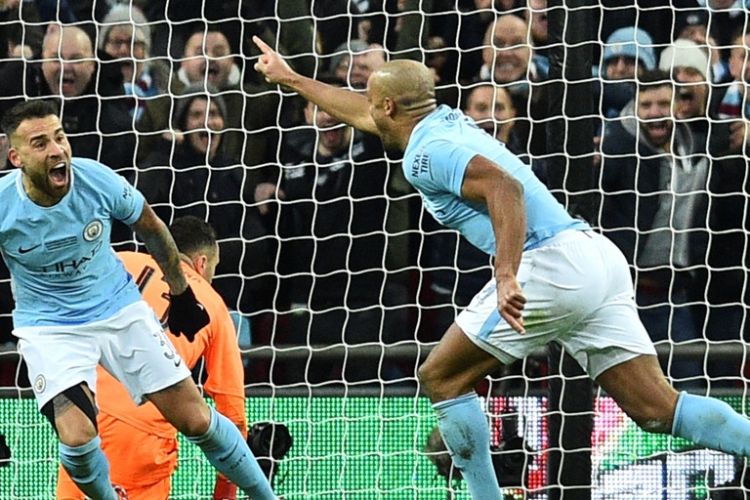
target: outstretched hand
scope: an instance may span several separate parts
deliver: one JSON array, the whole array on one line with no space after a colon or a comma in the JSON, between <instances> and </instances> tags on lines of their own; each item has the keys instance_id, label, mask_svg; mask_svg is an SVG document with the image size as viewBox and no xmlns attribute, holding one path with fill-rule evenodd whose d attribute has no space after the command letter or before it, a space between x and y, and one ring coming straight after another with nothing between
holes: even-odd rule
<instances>
[{"instance_id":1,"label":"outstretched hand","mask_svg":"<svg viewBox=\"0 0 750 500\"><path fill-rule=\"evenodd\" d=\"M252 40L261 51L260 59L254 64L254 69L263 75L268 83L275 83L284 84L294 77L296 74L291 68L283 59L278 52L274 51L273 49L257 36L253 36Z\"/></svg>"},{"instance_id":2,"label":"outstretched hand","mask_svg":"<svg viewBox=\"0 0 750 500\"><path fill-rule=\"evenodd\" d=\"M516 277L508 277L506 278L498 279L497 290L498 310L500 314L512 328L520 334L525 334L525 328L522 313L526 303L526 299Z\"/></svg>"}]
</instances>

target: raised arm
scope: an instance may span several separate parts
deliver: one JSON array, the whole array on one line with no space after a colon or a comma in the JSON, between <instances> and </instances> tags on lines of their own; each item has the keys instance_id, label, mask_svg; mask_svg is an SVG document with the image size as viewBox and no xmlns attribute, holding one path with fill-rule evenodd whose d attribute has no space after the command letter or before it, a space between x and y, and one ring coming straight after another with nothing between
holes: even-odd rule
<instances>
[{"instance_id":1,"label":"raised arm","mask_svg":"<svg viewBox=\"0 0 750 500\"><path fill-rule=\"evenodd\" d=\"M378 136L378 130L369 112L369 104L367 98L359 93L323 83L299 74L292 70L280 55L258 37L253 35L253 42L258 46L262 53L254 68L263 75L269 83L277 83L298 92L301 96L317 105L333 117L358 129Z\"/></svg>"},{"instance_id":2,"label":"raised arm","mask_svg":"<svg viewBox=\"0 0 750 500\"><path fill-rule=\"evenodd\" d=\"M497 283L498 310L503 318L519 333L524 333L524 329L522 313L526 300L516 278L521 259L525 239L526 225L525 207L523 197L523 188L520 183L504 170L485 157L478 155L473 157L467 168L462 185L462 194L465 199L486 204L496 240L495 275Z\"/></svg>"},{"instance_id":3,"label":"raised arm","mask_svg":"<svg viewBox=\"0 0 750 500\"><path fill-rule=\"evenodd\" d=\"M145 203L140 218L131 226L145 244L147 249L159 266L170 289L170 304L168 316L168 325L171 332L175 335L185 335L190 342L194 340L196 332L208 324L210 319L202 304L197 301L191 288L188 284L181 268L181 261L178 249L167 227L163 222L153 211L149 204Z\"/></svg>"},{"instance_id":4,"label":"raised arm","mask_svg":"<svg viewBox=\"0 0 750 500\"><path fill-rule=\"evenodd\" d=\"M144 242L149 253L156 261L163 273L172 295L178 295L185 291L188 285L181 267L181 261L177 247L166 225L154 212L148 203L145 203L140 217L132 226L138 237Z\"/></svg>"}]
</instances>

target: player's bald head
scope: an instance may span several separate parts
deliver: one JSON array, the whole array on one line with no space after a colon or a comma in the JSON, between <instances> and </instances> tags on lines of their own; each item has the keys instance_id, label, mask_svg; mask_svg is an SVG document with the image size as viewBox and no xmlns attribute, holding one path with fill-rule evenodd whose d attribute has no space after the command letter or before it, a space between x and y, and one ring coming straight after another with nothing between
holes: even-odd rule
<instances>
[{"instance_id":1,"label":"player's bald head","mask_svg":"<svg viewBox=\"0 0 750 500\"><path fill-rule=\"evenodd\" d=\"M381 98L389 97L396 103L398 112L413 116L421 115L431 111L435 108L436 101L435 96L434 78L431 72L424 64L410 60L395 60L385 64L372 75L369 82L370 90Z\"/></svg>"}]
</instances>

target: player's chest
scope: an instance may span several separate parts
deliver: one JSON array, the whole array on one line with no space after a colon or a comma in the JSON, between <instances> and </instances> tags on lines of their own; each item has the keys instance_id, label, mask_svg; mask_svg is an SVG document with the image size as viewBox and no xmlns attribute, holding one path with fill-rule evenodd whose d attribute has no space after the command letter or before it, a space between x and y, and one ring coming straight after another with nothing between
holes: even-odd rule
<instances>
[{"instance_id":1,"label":"player's chest","mask_svg":"<svg viewBox=\"0 0 750 500\"><path fill-rule=\"evenodd\" d=\"M108 217L102 212L92 211L85 215L72 210L65 212L46 211L19 215L13 228L6 232L4 243L5 253L25 267L35 272L50 274L72 275L86 268L108 244L110 230Z\"/></svg>"}]
</instances>

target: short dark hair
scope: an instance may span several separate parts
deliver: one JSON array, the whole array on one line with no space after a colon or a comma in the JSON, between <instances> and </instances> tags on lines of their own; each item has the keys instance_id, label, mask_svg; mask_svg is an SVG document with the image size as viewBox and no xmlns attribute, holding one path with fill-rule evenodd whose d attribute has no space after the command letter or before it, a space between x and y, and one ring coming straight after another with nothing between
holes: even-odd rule
<instances>
[{"instance_id":1,"label":"short dark hair","mask_svg":"<svg viewBox=\"0 0 750 500\"><path fill-rule=\"evenodd\" d=\"M657 69L653 70L644 70L638 77L638 91L642 92L656 89L663 86L666 86L673 90L674 84L670 74L662 70Z\"/></svg>"},{"instance_id":2,"label":"short dark hair","mask_svg":"<svg viewBox=\"0 0 750 500\"><path fill-rule=\"evenodd\" d=\"M173 221L169 228L177 247L180 252L191 256L200 252L212 252L216 244L216 232L210 225L197 217L188 215L177 218Z\"/></svg>"},{"instance_id":3,"label":"short dark hair","mask_svg":"<svg viewBox=\"0 0 750 500\"><path fill-rule=\"evenodd\" d=\"M54 102L47 100L34 99L21 102L15 105L9 110L5 114L0 122L0 127L5 134L10 137L24 120L36 118L43 118L52 115L58 116L58 107Z\"/></svg>"}]
</instances>

